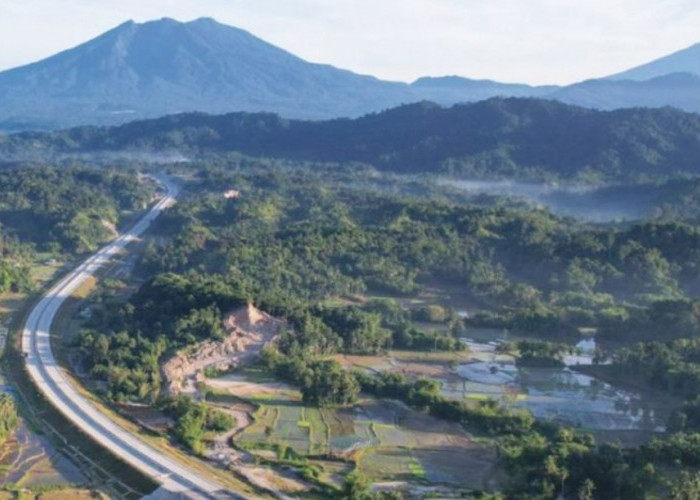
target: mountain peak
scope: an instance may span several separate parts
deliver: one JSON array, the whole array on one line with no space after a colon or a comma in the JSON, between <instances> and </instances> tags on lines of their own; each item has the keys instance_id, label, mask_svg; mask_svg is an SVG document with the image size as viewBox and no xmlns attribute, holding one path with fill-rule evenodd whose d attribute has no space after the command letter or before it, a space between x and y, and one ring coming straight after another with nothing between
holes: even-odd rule
<instances>
[{"instance_id":1,"label":"mountain peak","mask_svg":"<svg viewBox=\"0 0 700 500\"><path fill-rule=\"evenodd\" d=\"M188 22L187 24L198 25L213 25L224 26L223 24L219 23L216 19L209 17L201 17L199 18L198 18Z\"/></svg>"},{"instance_id":2,"label":"mountain peak","mask_svg":"<svg viewBox=\"0 0 700 500\"><path fill-rule=\"evenodd\" d=\"M677 53L612 77L562 88L551 86L532 86L450 76L420 78L411 84L386 81L321 64L310 63L243 30L206 17L185 21L165 17L147 22L127 21L89 41L32 64L0 72L0 131L55 128L84 124L103 125L193 111L218 114L236 111L276 113L287 118L320 119L358 116L405 104L428 100L444 105L484 100L498 96L544 97L585 106L607 109L634 106L673 106L700 112L700 45L695 45Z\"/></svg>"},{"instance_id":3,"label":"mountain peak","mask_svg":"<svg viewBox=\"0 0 700 500\"><path fill-rule=\"evenodd\" d=\"M406 85L382 81L325 65L309 63L241 29L219 23L215 19L204 17L185 22L166 17L141 23L130 20L87 42L35 63L0 73L0 128L28 128L26 124L43 123L41 128L89 123L104 124L189 111L216 113L235 111L273 111L289 117L306 118L325 118L358 115L411 101Z\"/></svg>"}]
</instances>

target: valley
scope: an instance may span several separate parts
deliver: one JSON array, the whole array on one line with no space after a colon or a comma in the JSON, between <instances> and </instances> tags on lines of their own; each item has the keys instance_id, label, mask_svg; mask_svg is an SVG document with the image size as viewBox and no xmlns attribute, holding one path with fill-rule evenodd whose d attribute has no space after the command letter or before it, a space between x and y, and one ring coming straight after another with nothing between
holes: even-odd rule
<instances>
[{"instance_id":1,"label":"valley","mask_svg":"<svg viewBox=\"0 0 700 500\"><path fill-rule=\"evenodd\" d=\"M0 379L0 498L149 498L247 498L368 500L693 499L700 493L700 123L695 96L697 46L612 76L568 85L535 86L451 77L422 77L412 83L388 81L306 61L240 29L204 17L184 23L165 18L144 23L129 21L81 45L30 65L0 72L0 130L18 132L0 135L0 314L3 375Z\"/></svg>"},{"instance_id":2,"label":"valley","mask_svg":"<svg viewBox=\"0 0 700 500\"><path fill-rule=\"evenodd\" d=\"M665 442L667 425L685 403L681 394L663 394L652 387L634 388L609 373L598 380L596 368L615 368L621 347L633 345L637 338L620 338L615 322L640 321L656 300L639 293L635 268L625 268L625 281L589 266L582 276L576 260L536 264L552 278L519 270L525 237L529 260L540 254L532 245L555 249L563 235L570 252L591 252L589 243L577 248L581 233L623 249L631 235L654 234L655 223L669 231L668 222L575 222L513 200L512 206L456 193L453 186L425 181L425 193L415 196L417 179L380 176L361 183L346 172L320 174L305 167L259 165L260 173L246 165L192 175L191 165L169 166L184 184L183 200L157 220L125 273L119 265L103 278L74 316L62 342L82 383L109 407L145 426L162 443L169 441L264 496L272 491L290 498L332 497L353 481L370 482L377 497L398 489L411 499L434 492L477 496L521 487L517 475L529 469L513 453L532 439L546 439L553 446L585 446L592 460L608 446L622 446L624 460L633 468L637 453L653 454ZM693 277L662 266L667 274L644 284L681 307L696 287ZM496 245L473 253L472 267L448 258L453 231L490 235L468 244ZM335 398L313 380L329 375L348 402L324 403ZM250 329L262 319L278 326L260 338ZM517 234L511 228L521 217L530 224ZM661 247L668 262L674 262L676 249ZM609 256L608 250L594 254L615 266ZM618 476L631 487L637 476ZM650 458L663 468L665 457ZM537 244L527 235L539 230ZM556 453L540 446L537 453ZM420 235L431 234L429 246ZM353 250L359 241L364 254ZM325 230L323 241L314 235Z\"/></svg>"}]
</instances>

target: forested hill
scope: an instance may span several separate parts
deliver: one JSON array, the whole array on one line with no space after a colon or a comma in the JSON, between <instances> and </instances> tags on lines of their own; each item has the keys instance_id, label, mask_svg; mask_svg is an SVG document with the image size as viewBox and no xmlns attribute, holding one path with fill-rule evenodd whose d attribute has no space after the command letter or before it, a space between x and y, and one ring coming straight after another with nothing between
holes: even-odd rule
<instances>
[{"instance_id":1,"label":"forested hill","mask_svg":"<svg viewBox=\"0 0 700 500\"><path fill-rule=\"evenodd\" d=\"M522 177L533 176L583 180L636 178L700 172L700 116L673 109L631 109L601 112L544 100L508 98L446 108L430 103L408 105L354 119L340 119L328 121L292 121L270 114L235 113L217 116L202 114L181 114L109 128L85 127L50 133L24 133L0 138L0 158L6 162L23 159L23 155L124 150L194 153L236 151L248 155L319 161L368 163L380 169L405 173L438 172L468 175Z\"/></svg>"}]
</instances>

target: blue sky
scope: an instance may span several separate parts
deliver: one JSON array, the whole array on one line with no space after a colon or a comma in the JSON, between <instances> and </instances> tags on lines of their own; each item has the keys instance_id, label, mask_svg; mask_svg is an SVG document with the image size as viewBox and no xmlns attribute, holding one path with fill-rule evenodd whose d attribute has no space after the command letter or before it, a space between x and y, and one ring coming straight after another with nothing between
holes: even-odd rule
<instances>
[{"instance_id":1,"label":"blue sky","mask_svg":"<svg viewBox=\"0 0 700 500\"><path fill-rule=\"evenodd\" d=\"M700 42L700 2L685 0L257 0L0 0L0 70L38 60L87 40L130 18L140 22L168 16L185 21L200 17L212 17L221 22L242 28L307 60L325 63L387 79L410 81L420 76L456 75L513 82L562 84L612 74Z\"/></svg>"}]
</instances>

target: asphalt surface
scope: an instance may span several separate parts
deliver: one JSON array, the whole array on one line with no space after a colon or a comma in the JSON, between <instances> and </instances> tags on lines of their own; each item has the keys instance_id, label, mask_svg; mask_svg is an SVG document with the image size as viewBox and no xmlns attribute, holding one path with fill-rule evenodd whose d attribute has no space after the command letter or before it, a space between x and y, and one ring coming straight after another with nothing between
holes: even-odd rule
<instances>
[{"instance_id":1,"label":"asphalt surface","mask_svg":"<svg viewBox=\"0 0 700 500\"><path fill-rule=\"evenodd\" d=\"M177 189L174 185L164 182L168 192L151 210L128 231L90 257L47 292L29 314L22 333L22 348L28 371L35 384L49 401L77 426L112 453L155 480L174 497L244 499L240 494L225 489L152 447L117 424L101 412L75 389L71 382L65 377L52 352L49 332L54 319L63 302L102 266L109 262L112 257L143 233L162 211L175 203Z\"/></svg>"}]
</instances>

